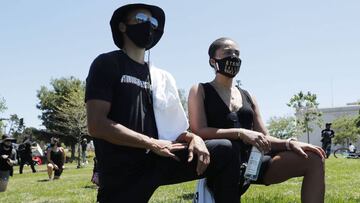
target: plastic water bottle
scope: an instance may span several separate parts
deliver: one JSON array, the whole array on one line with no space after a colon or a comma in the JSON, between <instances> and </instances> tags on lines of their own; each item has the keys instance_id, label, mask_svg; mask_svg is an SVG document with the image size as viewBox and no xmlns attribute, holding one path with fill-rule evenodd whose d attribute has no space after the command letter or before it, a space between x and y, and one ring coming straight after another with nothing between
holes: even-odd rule
<instances>
[{"instance_id":1,"label":"plastic water bottle","mask_svg":"<svg viewBox=\"0 0 360 203\"><path fill-rule=\"evenodd\" d=\"M258 178L259 171L262 163L263 154L257 147L253 146L252 147L246 170L245 171L244 175L245 179L253 181L256 181Z\"/></svg>"}]
</instances>

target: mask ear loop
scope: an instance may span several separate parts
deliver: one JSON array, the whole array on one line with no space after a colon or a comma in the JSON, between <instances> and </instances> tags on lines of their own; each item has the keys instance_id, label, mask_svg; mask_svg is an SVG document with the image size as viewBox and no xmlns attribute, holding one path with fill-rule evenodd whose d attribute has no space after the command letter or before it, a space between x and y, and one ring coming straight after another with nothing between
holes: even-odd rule
<instances>
[{"instance_id":1,"label":"mask ear loop","mask_svg":"<svg viewBox=\"0 0 360 203\"><path fill-rule=\"evenodd\" d=\"M150 50L151 49L147 50L147 62L150 67Z\"/></svg>"},{"instance_id":2,"label":"mask ear loop","mask_svg":"<svg viewBox=\"0 0 360 203\"><path fill-rule=\"evenodd\" d=\"M219 70L218 64L215 59L213 59L215 62L214 66L213 63L212 65L209 59L209 62L210 65L214 70L216 74Z\"/></svg>"},{"instance_id":3,"label":"mask ear loop","mask_svg":"<svg viewBox=\"0 0 360 203\"><path fill-rule=\"evenodd\" d=\"M149 74L147 80L147 81L149 84L149 89L146 88L146 90L150 104L151 105L153 105L152 90L151 74L150 71L150 50L151 49L147 50L147 62Z\"/></svg>"}]
</instances>

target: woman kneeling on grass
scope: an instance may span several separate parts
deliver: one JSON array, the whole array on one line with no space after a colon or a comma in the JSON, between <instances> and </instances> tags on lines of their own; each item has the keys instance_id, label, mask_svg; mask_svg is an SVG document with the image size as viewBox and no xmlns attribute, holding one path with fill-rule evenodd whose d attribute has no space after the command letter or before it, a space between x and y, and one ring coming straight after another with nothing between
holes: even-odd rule
<instances>
[{"instance_id":1,"label":"woman kneeling on grass","mask_svg":"<svg viewBox=\"0 0 360 203\"><path fill-rule=\"evenodd\" d=\"M269 185L283 182L293 177L304 177L302 182L301 197L302 202L310 203L319 203L324 202L325 181L324 180L324 161L325 153L320 147L290 139L284 140L270 136L261 118L259 107L254 98L246 91L238 87L233 87L233 79L239 71L241 63L240 57L240 51L236 42L228 38L221 38L214 41L209 48L209 61L210 65L216 72L215 78L211 82L194 85L191 89L189 95L189 117L191 130L206 140L213 139L228 139L232 144L234 149L239 152L239 170L242 163L246 162L249 157L249 151L253 145L266 154L263 158L259 176L256 182L250 183ZM243 176L239 182L239 196L246 191L248 184L244 187L244 180ZM207 184L211 189L211 182Z\"/></svg>"},{"instance_id":2,"label":"woman kneeling on grass","mask_svg":"<svg viewBox=\"0 0 360 203\"><path fill-rule=\"evenodd\" d=\"M65 158L66 158L64 148L61 147L61 144L57 138L52 138L51 141L50 147L47 152L47 157L48 163L47 168L49 179L50 180L55 179L59 179L61 175L64 168ZM52 174L54 170L54 178L52 178Z\"/></svg>"}]
</instances>

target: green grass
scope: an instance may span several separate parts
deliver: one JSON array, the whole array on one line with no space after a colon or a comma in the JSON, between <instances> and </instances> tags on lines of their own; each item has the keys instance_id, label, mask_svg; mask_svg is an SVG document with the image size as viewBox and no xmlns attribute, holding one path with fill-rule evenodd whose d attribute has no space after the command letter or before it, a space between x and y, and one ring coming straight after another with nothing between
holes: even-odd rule
<instances>
[{"instance_id":1,"label":"green grass","mask_svg":"<svg viewBox=\"0 0 360 203\"><path fill-rule=\"evenodd\" d=\"M97 192L95 186L89 181L92 174L92 163L83 168L76 169L76 164L68 164L62 175L62 179L54 181L44 181L48 178L44 166L38 166L39 173L31 173L30 167L25 167L25 171L23 175L18 174L18 167L14 168L14 176L10 180L7 191L0 194L0 202L3 203L63 203L86 203L95 202ZM360 202L360 160L348 159L337 159L331 158L326 161L326 203L356 203ZM300 202L300 196L301 178L296 178L277 185L267 186L259 186L255 185L250 188L242 198L242 203L285 203ZM181 202L191 203L194 189L196 184L195 180L187 183L160 187L154 194L150 201L152 203L158 203Z\"/></svg>"}]
</instances>

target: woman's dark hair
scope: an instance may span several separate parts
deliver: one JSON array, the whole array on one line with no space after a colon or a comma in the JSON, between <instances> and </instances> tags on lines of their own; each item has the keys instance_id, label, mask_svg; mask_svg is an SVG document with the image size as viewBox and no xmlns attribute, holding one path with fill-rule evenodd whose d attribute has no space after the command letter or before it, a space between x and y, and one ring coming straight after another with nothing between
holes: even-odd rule
<instances>
[{"instance_id":1,"label":"woman's dark hair","mask_svg":"<svg viewBox=\"0 0 360 203\"><path fill-rule=\"evenodd\" d=\"M216 51L217 50L222 47L224 46L224 42L228 40L234 41L233 40L227 37L221 37L223 38L216 39L210 46L208 50L208 54L210 58L214 58Z\"/></svg>"}]
</instances>

